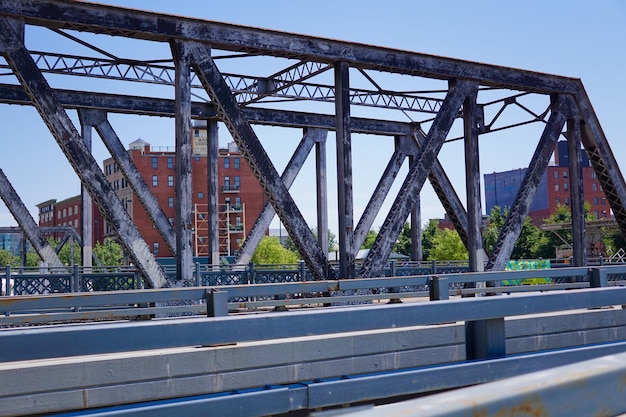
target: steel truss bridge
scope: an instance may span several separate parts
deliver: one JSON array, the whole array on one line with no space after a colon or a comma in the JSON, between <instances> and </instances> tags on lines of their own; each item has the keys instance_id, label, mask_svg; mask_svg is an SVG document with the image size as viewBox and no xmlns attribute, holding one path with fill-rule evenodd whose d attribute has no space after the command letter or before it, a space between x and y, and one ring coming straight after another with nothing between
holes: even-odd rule
<instances>
[{"instance_id":1,"label":"steel truss bridge","mask_svg":"<svg viewBox=\"0 0 626 417\"><path fill-rule=\"evenodd\" d=\"M487 270L502 270L510 254L559 136L568 140L574 244L574 266L586 265L580 152L585 149L622 233L626 234L626 185L581 81L571 78L354 43L74 1L1 0L0 7L0 71L5 82L0 85L0 102L34 106L80 179L84 189L82 225L91 225L90 207L96 203L141 272L148 287L162 287L166 277L91 153L93 128L98 133L167 244L176 255L179 278L190 276L193 269L191 182L191 119L207 121L209 134L208 159L211 253L218 253L217 178L217 122L224 123L265 191L269 201L246 239L237 262L246 263L276 213L316 279L378 276L406 220L420 225L420 191L428 179L469 251L471 270L482 271L485 259L480 236L481 218L479 140L482 135L535 123L541 127L535 150L500 237L487 262ZM176 193L178 197L175 227L171 225L130 159L108 118L109 113L174 117L176 128ZM360 218L356 219L353 201L352 135L364 133L393 139L395 148ZM339 268L332 269L325 250L328 229L326 141L328 131L335 131L337 165ZM0 195L35 249L50 266L60 263L7 177L0 170ZM318 240L313 234L288 189L315 147ZM278 172L252 125L302 128L301 140L284 172ZM437 156L445 143L458 140L464 142L467 202L461 201ZM140 60L98 47L98 39L111 35L132 42L150 42L166 48L168 56ZM364 264L355 266L355 257L406 159L409 167ZM25 35L36 26L50 31L50 36L64 39L54 51L29 50ZM155 90L142 95L125 95L103 92L96 82L101 79L138 86L137 91ZM92 89L70 90L55 87L71 77L80 77L84 86L94 81ZM413 227L414 259L419 259L420 227ZM84 228L82 242L91 242L92 230ZM77 110L80 126L75 126L68 115ZM84 259L91 259L91 247L84 246ZM90 52L79 55L70 52L79 48Z\"/></svg>"}]
</instances>

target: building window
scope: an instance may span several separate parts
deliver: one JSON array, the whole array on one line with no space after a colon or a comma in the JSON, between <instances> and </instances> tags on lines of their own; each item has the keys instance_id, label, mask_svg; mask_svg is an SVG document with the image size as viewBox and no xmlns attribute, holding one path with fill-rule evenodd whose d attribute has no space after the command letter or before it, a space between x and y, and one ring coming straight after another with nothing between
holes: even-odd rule
<instances>
[{"instance_id":1,"label":"building window","mask_svg":"<svg viewBox=\"0 0 626 417\"><path fill-rule=\"evenodd\" d=\"M167 168L172 169L173 167L173 158L171 157L167 157Z\"/></svg>"},{"instance_id":2,"label":"building window","mask_svg":"<svg viewBox=\"0 0 626 417\"><path fill-rule=\"evenodd\" d=\"M225 176L224 179L224 186L225 190L229 190L230 188L230 178L229 176Z\"/></svg>"},{"instance_id":3,"label":"building window","mask_svg":"<svg viewBox=\"0 0 626 417\"><path fill-rule=\"evenodd\" d=\"M156 157L152 157L152 167L153 169L157 169L158 167L158 158Z\"/></svg>"},{"instance_id":4,"label":"building window","mask_svg":"<svg viewBox=\"0 0 626 417\"><path fill-rule=\"evenodd\" d=\"M239 189L240 185L240 176L235 176L234 179L234 183L235 189Z\"/></svg>"},{"instance_id":5,"label":"building window","mask_svg":"<svg viewBox=\"0 0 626 417\"><path fill-rule=\"evenodd\" d=\"M194 129L194 137L198 138L199 136L199 129Z\"/></svg>"},{"instance_id":6,"label":"building window","mask_svg":"<svg viewBox=\"0 0 626 417\"><path fill-rule=\"evenodd\" d=\"M558 171L554 170L556 171L553 171L553 175L555 179L558 179L559 177Z\"/></svg>"},{"instance_id":7,"label":"building window","mask_svg":"<svg viewBox=\"0 0 626 417\"><path fill-rule=\"evenodd\" d=\"M202 192L198 192L198 199L203 199L204 197L204 193Z\"/></svg>"},{"instance_id":8,"label":"building window","mask_svg":"<svg viewBox=\"0 0 626 417\"><path fill-rule=\"evenodd\" d=\"M196 160L194 161L200 161L200 156L199 155L195 155L194 159Z\"/></svg>"},{"instance_id":9,"label":"building window","mask_svg":"<svg viewBox=\"0 0 626 417\"><path fill-rule=\"evenodd\" d=\"M599 217L599 211L595 210L597 211L594 211L595 218L598 219Z\"/></svg>"},{"instance_id":10,"label":"building window","mask_svg":"<svg viewBox=\"0 0 626 417\"><path fill-rule=\"evenodd\" d=\"M63 217L66 217L67 215L67 213L66 209L63 209Z\"/></svg>"},{"instance_id":11,"label":"building window","mask_svg":"<svg viewBox=\"0 0 626 417\"><path fill-rule=\"evenodd\" d=\"M234 168L236 169L240 169L240 159L239 157L235 157L234 160Z\"/></svg>"},{"instance_id":12,"label":"building window","mask_svg":"<svg viewBox=\"0 0 626 417\"><path fill-rule=\"evenodd\" d=\"M557 183L555 183L554 187L554 191L558 192L559 190L559 184Z\"/></svg>"},{"instance_id":13,"label":"building window","mask_svg":"<svg viewBox=\"0 0 626 417\"><path fill-rule=\"evenodd\" d=\"M607 217L607 213L604 209L602 212L602 217L605 218Z\"/></svg>"},{"instance_id":14,"label":"building window","mask_svg":"<svg viewBox=\"0 0 626 417\"><path fill-rule=\"evenodd\" d=\"M241 238L237 238L236 241L237 245L240 246L241 246L242 242L242 239Z\"/></svg>"},{"instance_id":15,"label":"building window","mask_svg":"<svg viewBox=\"0 0 626 417\"><path fill-rule=\"evenodd\" d=\"M153 254L155 254L155 255L159 253L159 242L153 242Z\"/></svg>"},{"instance_id":16,"label":"building window","mask_svg":"<svg viewBox=\"0 0 626 417\"><path fill-rule=\"evenodd\" d=\"M77 230L79 226L78 225L78 219L75 219L74 222L74 226Z\"/></svg>"},{"instance_id":17,"label":"building window","mask_svg":"<svg viewBox=\"0 0 626 417\"><path fill-rule=\"evenodd\" d=\"M556 197L556 204L557 206L560 205L561 202L559 197Z\"/></svg>"},{"instance_id":18,"label":"building window","mask_svg":"<svg viewBox=\"0 0 626 417\"><path fill-rule=\"evenodd\" d=\"M238 216L236 218L236 225L237 227L241 226L241 218L242 217Z\"/></svg>"},{"instance_id":19,"label":"building window","mask_svg":"<svg viewBox=\"0 0 626 417\"><path fill-rule=\"evenodd\" d=\"M59 211L57 217L59 219L61 219L61 211Z\"/></svg>"},{"instance_id":20,"label":"building window","mask_svg":"<svg viewBox=\"0 0 626 417\"><path fill-rule=\"evenodd\" d=\"M241 198L239 197L235 197L235 208L239 210L241 209Z\"/></svg>"},{"instance_id":21,"label":"building window","mask_svg":"<svg viewBox=\"0 0 626 417\"><path fill-rule=\"evenodd\" d=\"M569 199L570 198L566 197L564 199L564 203L567 207L569 204Z\"/></svg>"},{"instance_id":22,"label":"building window","mask_svg":"<svg viewBox=\"0 0 626 417\"><path fill-rule=\"evenodd\" d=\"M606 204L606 198L602 197L601 200L601 204L604 205Z\"/></svg>"},{"instance_id":23,"label":"building window","mask_svg":"<svg viewBox=\"0 0 626 417\"><path fill-rule=\"evenodd\" d=\"M152 177L152 185L153 187L157 187L158 185L158 176L154 175Z\"/></svg>"},{"instance_id":24,"label":"building window","mask_svg":"<svg viewBox=\"0 0 626 417\"><path fill-rule=\"evenodd\" d=\"M593 191L597 191L597 185L594 181L594 183L592 183L592 189Z\"/></svg>"},{"instance_id":25,"label":"building window","mask_svg":"<svg viewBox=\"0 0 626 417\"><path fill-rule=\"evenodd\" d=\"M591 173L593 179L597 178L596 177L596 175L595 171L592 171L592 175Z\"/></svg>"},{"instance_id":26,"label":"building window","mask_svg":"<svg viewBox=\"0 0 626 417\"><path fill-rule=\"evenodd\" d=\"M563 178L568 178L568 171L566 170L565 169L562 173Z\"/></svg>"},{"instance_id":27,"label":"building window","mask_svg":"<svg viewBox=\"0 0 626 417\"><path fill-rule=\"evenodd\" d=\"M168 197L168 207L174 207L174 197Z\"/></svg>"},{"instance_id":28,"label":"building window","mask_svg":"<svg viewBox=\"0 0 626 417\"><path fill-rule=\"evenodd\" d=\"M169 223L172 225L174 225L174 218L170 218L172 217L168 218Z\"/></svg>"},{"instance_id":29,"label":"building window","mask_svg":"<svg viewBox=\"0 0 626 417\"><path fill-rule=\"evenodd\" d=\"M568 189L568 184L566 181L563 185L564 192L565 191L569 190Z\"/></svg>"},{"instance_id":30,"label":"building window","mask_svg":"<svg viewBox=\"0 0 626 417\"><path fill-rule=\"evenodd\" d=\"M598 197L594 197L593 200L593 205L598 205Z\"/></svg>"},{"instance_id":31,"label":"building window","mask_svg":"<svg viewBox=\"0 0 626 417\"><path fill-rule=\"evenodd\" d=\"M224 168L226 169L230 168L230 159L229 157L225 157L224 160Z\"/></svg>"},{"instance_id":32,"label":"building window","mask_svg":"<svg viewBox=\"0 0 626 417\"><path fill-rule=\"evenodd\" d=\"M173 187L174 185L174 177L170 175L169 177L168 175L168 185L169 187Z\"/></svg>"},{"instance_id":33,"label":"building window","mask_svg":"<svg viewBox=\"0 0 626 417\"><path fill-rule=\"evenodd\" d=\"M71 205L68 209L68 216L71 216L72 214L72 209Z\"/></svg>"}]
</instances>

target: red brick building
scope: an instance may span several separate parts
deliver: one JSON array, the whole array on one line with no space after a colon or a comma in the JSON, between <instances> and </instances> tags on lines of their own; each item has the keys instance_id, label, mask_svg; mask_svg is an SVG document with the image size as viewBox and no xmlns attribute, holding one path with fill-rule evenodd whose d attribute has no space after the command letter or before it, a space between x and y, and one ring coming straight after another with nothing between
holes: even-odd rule
<instances>
[{"instance_id":1,"label":"red brick building","mask_svg":"<svg viewBox=\"0 0 626 417\"><path fill-rule=\"evenodd\" d=\"M231 256L236 254L243 240L261 211L266 201L263 191L236 145L232 142L228 147L219 150L218 167L219 252L221 256ZM175 189L175 154L173 148L153 147L145 141L139 139L129 144L128 153L167 217L174 224L176 204ZM206 127L194 127L194 154L192 160L192 202L194 209L194 256L208 256L210 252L208 202L208 174L206 146ZM137 227L156 257L169 257L173 255L158 232L154 227L147 213L139 203L128 183L112 158L104 160L104 171Z\"/></svg>"},{"instance_id":2,"label":"red brick building","mask_svg":"<svg viewBox=\"0 0 626 417\"><path fill-rule=\"evenodd\" d=\"M553 165L548 166L544 175L538 186L535 197L530 208L529 215L535 225L541 225L544 219L555 213L559 205L571 206L571 190L567 144L566 140L558 142ZM495 206L502 208L511 206L526 172L526 168L500 172L484 175L486 210L487 216ZM611 209L585 153L583 152L582 170L584 199L589 205L591 214L597 219L612 218Z\"/></svg>"},{"instance_id":3,"label":"red brick building","mask_svg":"<svg viewBox=\"0 0 626 417\"><path fill-rule=\"evenodd\" d=\"M219 149L218 166L219 256L232 256L236 254L241 244L260 213L266 201L265 194L235 143L230 143L227 148ZM148 187L156 198L161 208L173 225L175 220L175 153L173 147L153 147L141 138L129 144L128 153ZM207 132L205 125L193 126L192 189L192 202L194 209L194 256L210 256L208 201ZM156 257L169 257L173 256L145 210L138 200L124 175L111 157L103 162L104 173L146 242ZM39 204L39 226L72 226L81 231L81 199L79 195L62 201L49 200ZM94 243L112 235L111 226L104 221L100 211L94 206Z\"/></svg>"},{"instance_id":4,"label":"red brick building","mask_svg":"<svg viewBox=\"0 0 626 417\"><path fill-rule=\"evenodd\" d=\"M60 201L54 199L48 200L37 205L39 213L39 227L74 227L79 234L82 228L82 215L81 196L79 195ZM102 215L98 209L94 206L92 215L93 221L93 236L92 247L98 242L103 242L105 231L105 223ZM62 238L62 233L56 233L52 236L57 239Z\"/></svg>"}]
</instances>

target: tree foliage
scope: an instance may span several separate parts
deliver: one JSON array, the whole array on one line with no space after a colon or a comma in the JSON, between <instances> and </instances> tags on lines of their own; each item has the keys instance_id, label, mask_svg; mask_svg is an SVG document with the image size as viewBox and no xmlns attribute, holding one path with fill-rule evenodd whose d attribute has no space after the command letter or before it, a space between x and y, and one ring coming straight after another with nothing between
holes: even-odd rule
<instances>
[{"instance_id":1,"label":"tree foliage","mask_svg":"<svg viewBox=\"0 0 626 417\"><path fill-rule=\"evenodd\" d=\"M532 224L530 217L527 217L524 222L518 238L511 255L511 259L528 259L536 257L536 251L542 237L542 233L540 229ZM488 254L492 254L506 218L509 214L509 208L505 208L503 212L497 205L491 211L488 217L487 225L483 231L483 245L485 250Z\"/></svg>"},{"instance_id":2,"label":"tree foliage","mask_svg":"<svg viewBox=\"0 0 626 417\"><path fill-rule=\"evenodd\" d=\"M257 247L251 261L256 264L288 264L295 263L299 260L299 256L294 252L282 246L278 237L274 236L264 236Z\"/></svg>"},{"instance_id":3,"label":"tree foliage","mask_svg":"<svg viewBox=\"0 0 626 417\"><path fill-rule=\"evenodd\" d=\"M16 256L12 255L9 251L5 250L0 250L0 266L4 267L9 266L14 267L18 267L20 263L20 260L18 256Z\"/></svg>"},{"instance_id":4,"label":"tree foliage","mask_svg":"<svg viewBox=\"0 0 626 417\"><path fill-rule=\"evenodd\" d=\"M97 258L99 259L103 266L119 266L123 264L124 256L123 251L120 244L109 238L106 238L103 243L98 242L94 248L93 251Z\"/></svg>"},{"instance_id":5,"label":"tree foliage","mask_svg":"<svg viewBox=\"0 0 626 417\"><path fill-rule=\"evenodd\" d=\"M429 252L428 260L468 260L468 252L457 231L448 229L447 228L442 230L437 228L432 239L432 247Z\"/></svg>"},{"instance_id":6,"label":"tree foliage","mask_svg":"<svg viewBox=\"0 0 626 417\"><path fill-rule=\"evenodd\" d=\"M371 249L378 234L375 230L369 230L366 236L365 240L361 246L361 249Z\"/></svg>"},{"instance_id":7,"label":"tree foliage","mask_svg":"<svg viewBox=\"0 0 626 417\"><path fill-rule=\"evenodd\" d=\"M427 260L430 259L430 255L433 248L433 240L438 229L438 220L434 219L430 219L428 223L422 230L422 245L423 259Z\"/></svg>"},{"instance_id":8,"label":"tree foliage","mask_svg":"<svg viewBox=\"0 0 626 417\"><path fill-rule=\"evenodd\" d=\"M411 256L412 252L412 241L411 234L412 232L411 225L406 221L396 243L393 248L393 251L404 255Z\"/></svg>"}]
</instances>

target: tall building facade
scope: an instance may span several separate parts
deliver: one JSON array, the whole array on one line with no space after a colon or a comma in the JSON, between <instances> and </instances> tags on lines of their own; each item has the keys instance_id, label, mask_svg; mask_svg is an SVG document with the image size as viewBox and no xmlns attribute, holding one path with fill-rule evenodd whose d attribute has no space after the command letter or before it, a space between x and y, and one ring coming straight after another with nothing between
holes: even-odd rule
<instances>
[{"instance_id":1,"label":"tall building facade","mask_svg":"<svg viewBox=\"0 0 626 417\"><path fill-rule=\"evenodd\" d=\"M569 155L566 141L559 141L555 155L555 164L547 167L545 174L540 182L534 199L531 205L529 215L534 224L540 225L544 219L555 213L559 205L569 206L571 201L570 190ZM484 175L485 197L485 207L488 215L495 206L502 208L511 207L526 172L526 168L494 173ZM611 210L593 169L590 165L587 155L583 152L582 170L584 199L589 204L591 213L596 219L611 218Z\"/></svg>"},{"instance_id":2,"label":"tall building facade","mask_svg":"<svg viewBox=\"0 0 626 417\"><path fill-rule=\"evenodd\" d=\"M39 217L39 227L73 227L79 235L82 228L82 215L81 196L80 195L59 201L53 199L45 201L37 205ZM92 247L98 242L103 242L105 235L105 223L102 215L98 208L94 206L92 213L93 224ZM51 236L58 239L63 237L63 233L53 233Z\"/></svg>"},{"instance_id":3,"label":"tall building facade","mask_svg":"<svg viewBox=\"0 0 626 417\"><path fill-rule=\"evenodd\" d=\"M219 250L220 256L234 256L260 213L266 201L265 195L255 176L235 144L231 142L228 147L219 149L218 164L218 208ZM148 187L152 192L170 223L174 224L177 199L175 193L175 153L173 148L153 147L141 138L129 144L128 153ZM194 209L194 256L202 257L211 255L209 232L208 164L206 148L206 126L193 126L192 189L192 202ZM155 256L160 257L170 257L174 255L165 243L146 211L141 205L125 177L113 159L104 160L104 172L134 222Z\"/></svg>"}]
</instances>

